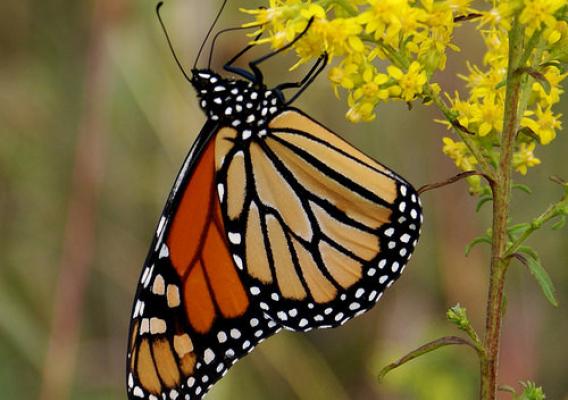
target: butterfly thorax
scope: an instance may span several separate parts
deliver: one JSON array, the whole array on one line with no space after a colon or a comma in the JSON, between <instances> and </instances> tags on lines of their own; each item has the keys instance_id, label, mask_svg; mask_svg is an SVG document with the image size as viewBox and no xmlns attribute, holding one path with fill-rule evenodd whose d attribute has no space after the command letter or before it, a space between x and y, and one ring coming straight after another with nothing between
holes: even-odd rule
<instances>
[{"instance_id":1,"label":"butterfly thorax","mask_svg":"<svg viewBox=\"0 0 568 400\"><path fill-rule=\"evenodd\" d=\"M251 82L241 80L224 78L210 70L194 70L192 78L192 83L198 94L200 106L210 120L217 121L224 126L232 126L240 132L245 140L254 136L263 137L267 132L266 127L269 120L285 106L277 92L263 87L257 87Z\"/></svg>"}]
</instances>

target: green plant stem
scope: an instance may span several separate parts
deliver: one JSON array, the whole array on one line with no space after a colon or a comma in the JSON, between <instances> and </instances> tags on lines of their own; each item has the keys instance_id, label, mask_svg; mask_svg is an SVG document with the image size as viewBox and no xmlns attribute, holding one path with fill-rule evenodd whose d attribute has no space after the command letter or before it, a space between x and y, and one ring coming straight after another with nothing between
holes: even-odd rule
<instances>
[{"instance_id":1,"label":"green plant stem","mask_svg":"<svg viewBox=\"0 0 568 400\"><path fill-rule=\"evenodd\" d=\"M541 36L542 31L536 31L532 36L525 47L523 55L519 62L519 66L522 67L526 66L527 62L530 61L530 65L536 65L541 58L544 51L544 41ZM527 73L522 76L522 89L519 104L519 114L521 118L524 116L532 89L532 84L535 79Z\"/></svg>"},{"instance_id":2,"label":"green plant stem","mask_svg":"<svg viewBox=\"0 0 568 400\"><path fill-rule=\"evenodd\" d=\"M503 296L506 272L509 262L504 256L507 242L507 221L510 208L513 147L519 122L518 108L521 88L522 76L517 71L523 52L523 33L522 28L515 17L509 36L509 59L503 128L502 133L500 158L493 186L493 214L490 277L487 304L485 333L484 342L485 352L480 361L481 378L480 387L480 396L482 400L494 400L496 396L501 326L502 322L502 310Z\"/></svg>"},{"instance_id":3,"label":"green plant stem","mask_svg":"<svg viewBox=\"0 0 568 400\"><path fill-rule=\"evenodd\" d=\"M503 257L509 257L514 254L533 232L541 228L541 226L550 220L564 213L564 211L568 205L568 194L565 194L560 201L551 205L541 214L532 220L529 227L508 247Z\"/></svg>"}]
</instances>

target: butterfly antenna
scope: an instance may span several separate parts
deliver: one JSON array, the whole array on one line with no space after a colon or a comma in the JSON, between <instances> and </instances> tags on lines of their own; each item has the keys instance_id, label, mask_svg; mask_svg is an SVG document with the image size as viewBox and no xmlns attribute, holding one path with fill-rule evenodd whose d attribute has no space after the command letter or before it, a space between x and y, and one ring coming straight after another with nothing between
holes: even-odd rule
<instances>
[{"instance_id":1,"label":"butterfly antenna","mask_svg":"<svg viewBox=\"0 0 568 400\"><path fill-rule=\"evenodd\" d=\"M160 10L164 3L165 2L161 1L157 4L156 10L157 16L164 34L166 38L168 45L176 63L186 80L191 83L191 79L185 70L176 54L171 41L167 30L160 13Z\"/></svg>"},{"instance_id":2,"label":"butterfly antenna","mask_svg":"<svg viewBox=\"0 0 568 400\"><path fill-rule=\"evenodd\" d=\"M226 5L228 0L224 0L216 16L205 37L200 47L195 60L193 67L195 69L199 60L201 54L207 41L211 34L224 9Z\"/></svg>"}]
</instances>

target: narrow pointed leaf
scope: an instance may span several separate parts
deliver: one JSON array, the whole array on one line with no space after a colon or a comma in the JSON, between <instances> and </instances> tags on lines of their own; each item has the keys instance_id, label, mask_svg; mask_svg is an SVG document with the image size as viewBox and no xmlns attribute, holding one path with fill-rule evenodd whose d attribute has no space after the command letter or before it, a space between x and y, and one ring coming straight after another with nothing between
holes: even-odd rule
<instances>
[{"instance_id":1,"label":"narrow pointed leaf","mask_svg":"<svg viewBox=\"0 0 568 400\"><path fill-rule=\"evenodd\" d=\"M551 304L556 307L558 306L558 302L555 295L555 289L551 279L547 272L541 264L538 258L529 257L525 257L519 253L515 253L514 256L516 258L520 261L527 266L531 274L535 279L541 288L544 295Z\"/></svg>"}]
</instances>

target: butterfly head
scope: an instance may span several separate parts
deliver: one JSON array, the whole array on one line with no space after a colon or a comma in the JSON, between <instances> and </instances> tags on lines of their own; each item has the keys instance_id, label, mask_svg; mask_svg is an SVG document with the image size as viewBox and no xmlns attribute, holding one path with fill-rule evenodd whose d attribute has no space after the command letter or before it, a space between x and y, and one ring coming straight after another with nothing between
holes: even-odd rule
<instances>
[{"instance_id":1,"label":"butterfly head","mask_svg":"<svg viewBox=\"0 0 568 400\"><path fill-rule=\"evenodd\" d=\"M199 97L206 97L207 93L213 92L215 86L217 86L222 79L218 74L208 69L193 69L191 76L191 82L197 92Z\"/></svg>"}]
</instances>

